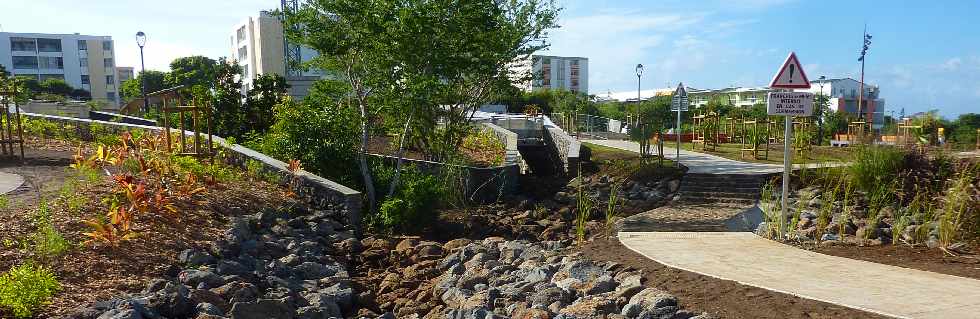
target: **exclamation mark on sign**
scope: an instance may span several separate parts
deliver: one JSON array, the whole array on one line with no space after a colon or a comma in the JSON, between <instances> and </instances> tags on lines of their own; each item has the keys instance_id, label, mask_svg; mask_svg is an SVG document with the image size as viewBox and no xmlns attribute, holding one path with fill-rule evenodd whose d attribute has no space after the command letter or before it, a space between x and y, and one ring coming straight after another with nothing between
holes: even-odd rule
<instances>
[{"instance_id":1,"label":"exclamation mark on sign","mask_svg":"<svg viewBox=\"0 0 980 319\"><path fill-rule=\"evenodd\" d=\"M793 78L795 70L795 66L794 64L790 64L789 67L790 74L789 83L793 83Z\"/></svg>"}]
</instances>

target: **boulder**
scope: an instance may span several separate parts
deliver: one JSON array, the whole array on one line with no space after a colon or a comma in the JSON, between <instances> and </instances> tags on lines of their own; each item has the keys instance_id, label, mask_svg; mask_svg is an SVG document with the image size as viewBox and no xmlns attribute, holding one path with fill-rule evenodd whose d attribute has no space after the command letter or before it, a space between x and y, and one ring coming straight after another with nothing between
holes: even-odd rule
<instances>
[{"instance_id":1,"label":"boulder","mask_svg":"<svg viewBox=\"0 0 980 319\"><path fill-rule=\"evenodd\" d=\"M229 314L232 318L239 319L260 319L293 318L297 311L288 303L284 300L272 299L261 299L254 302L243 302L233 304Z\"/></svg>"}]
</instances>

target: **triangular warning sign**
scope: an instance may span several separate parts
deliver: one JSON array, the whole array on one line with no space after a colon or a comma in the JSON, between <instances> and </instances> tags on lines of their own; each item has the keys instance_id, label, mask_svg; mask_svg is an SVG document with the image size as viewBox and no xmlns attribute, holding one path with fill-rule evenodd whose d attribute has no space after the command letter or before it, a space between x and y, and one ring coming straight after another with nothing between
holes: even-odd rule
<instances>
[{"instance_id":1,"label":"triangular warning sign","mask_svg":"<svg viewBox=\"0 0 980 319\"><path fill-rule=\"evenodd\" d=\"M769 86L771 88L786 88L807 89L811 87L811 85L803 69L794 52L791 52L781 67L772 80Z\"/></svg>"}]
</instances>

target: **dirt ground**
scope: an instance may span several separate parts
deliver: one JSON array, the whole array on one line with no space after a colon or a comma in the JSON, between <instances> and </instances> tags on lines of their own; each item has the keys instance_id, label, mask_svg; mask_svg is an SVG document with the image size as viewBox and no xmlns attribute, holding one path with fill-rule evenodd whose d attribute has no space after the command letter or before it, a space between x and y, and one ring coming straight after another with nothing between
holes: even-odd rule
<instances>
[{"instance_id":1,"label":"dirt ground","mask_svg":"<svg viewBox=\"0 0 980 319\"><path fill-rule=\"evenodd\" d=\"M861 260L951 275L980 279L980 255L976 255L976 250L971 254L961 254L957 256L948 256L938 249L920 246L916 247L911 247L903 245L887 245L883 246L822 246L812 250L824 254Z\"/></svg>"},{"instance_id":2,"label":"dirt ground","mask_svg":"<svg viewBox=\"0 0 980 319\"><path fill-rule=\"evenodd\" d=\"M806 299L753 287L664 266L628 249L615 238L598 238L581 247L580 250L584 257L599 261L613 261L637 269L644 270L645 286L663 289L677 296L683 308L698 311L704 311L718 315L723 318L885 318L881 316L836 305Z\"/></svg>"}]
</instances>

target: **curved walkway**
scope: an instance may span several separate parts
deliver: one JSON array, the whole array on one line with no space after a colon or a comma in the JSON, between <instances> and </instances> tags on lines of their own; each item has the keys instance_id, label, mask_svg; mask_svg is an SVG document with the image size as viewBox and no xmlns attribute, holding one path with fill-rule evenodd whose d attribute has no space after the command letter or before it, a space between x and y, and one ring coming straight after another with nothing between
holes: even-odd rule
<instances>
[{"instance_id":1,"label":"curved walkway","mask_svg":"<svg viewBox=\"0 0 980 319\"><path fill-rule=\"evenodd\" d=\"M748 285L898 318L980 318L980 280L947 275L820 254L777 243L746 232L705 233L699 232L619 232L619 240L628 248L664 265Z\"/></svg>"},{"instance_id":2,"label":"curved walkway","mask_svg":"<svg viewBox=\"0 0 980 319\"><path fill-rule=\"evenodd\" d=\"M24 180L21 176L14 174L0 172L0 195L8 193L15 190L23 184Z\"/></svg>"},{"instance_id":3,"label":"curved walkway","mask_svg":"<svg viewBox=\"0 0 980 319\"><path fill-rule=\"evenodd\" d=\"M747 175L762 174L779 173L783 171L783 165L743 162L703 153L682 150L680 151L681 157L680 162L689 168L689 173L708 174L743 174ZM633 141L615 140L580 140L584 143L590 143L613 148L639 153L639 144ZM809 168L840 166L842 163L809 163L805 165ZM676 148L672 148L665 145L664 150L665 157L672 158L676 152ZM801 168L803 164L794 164L794 168Z\"/></svg>"}]
</instances>

